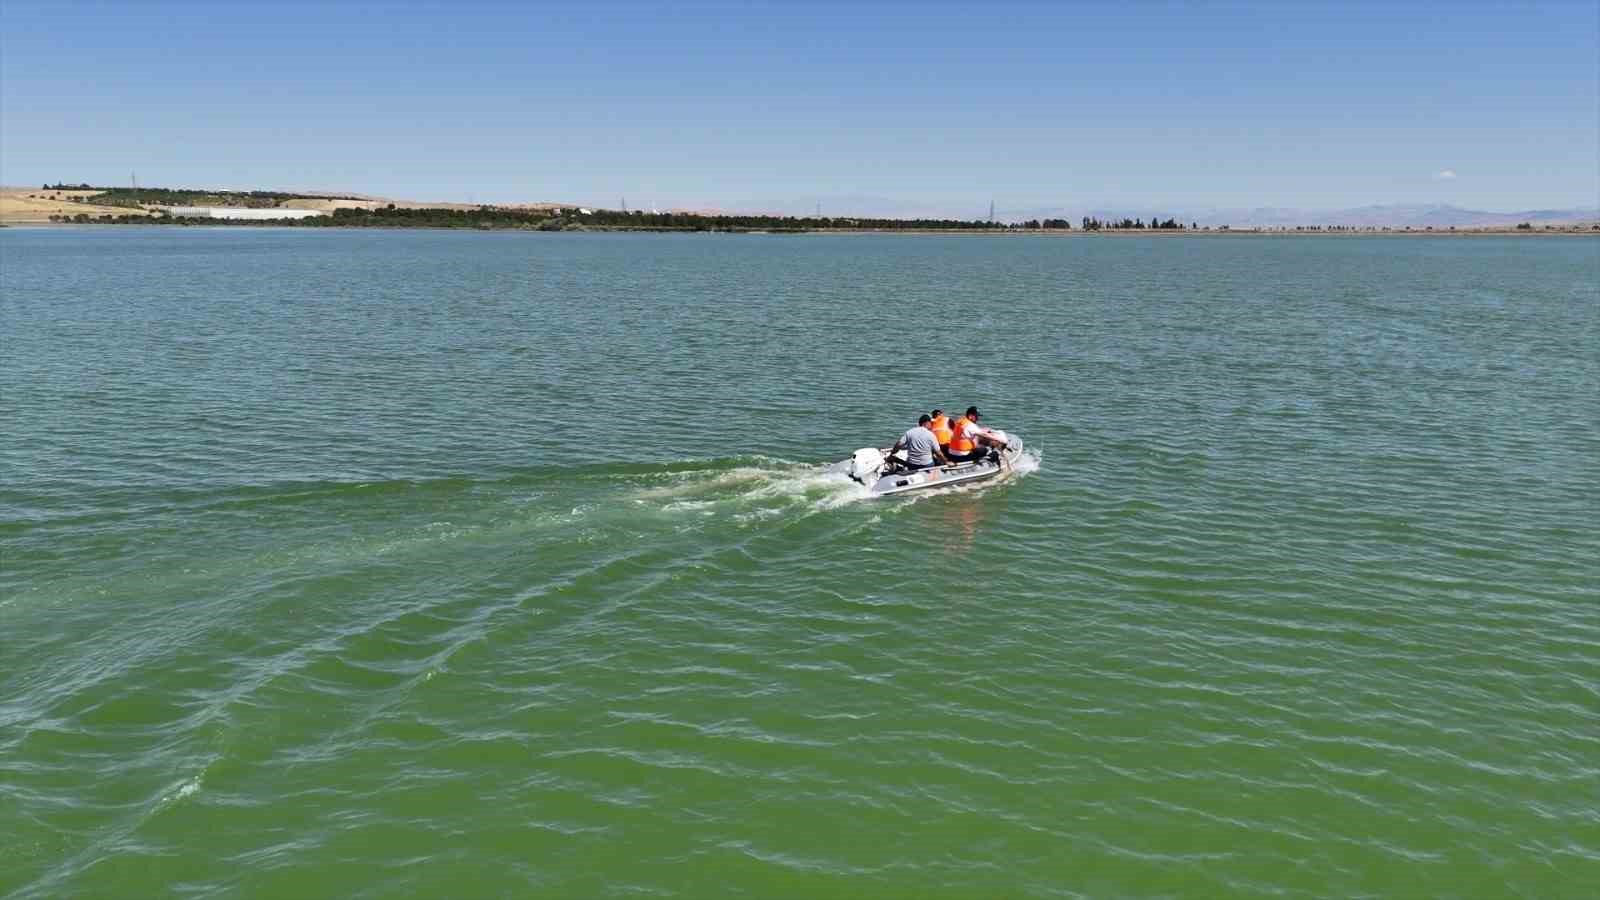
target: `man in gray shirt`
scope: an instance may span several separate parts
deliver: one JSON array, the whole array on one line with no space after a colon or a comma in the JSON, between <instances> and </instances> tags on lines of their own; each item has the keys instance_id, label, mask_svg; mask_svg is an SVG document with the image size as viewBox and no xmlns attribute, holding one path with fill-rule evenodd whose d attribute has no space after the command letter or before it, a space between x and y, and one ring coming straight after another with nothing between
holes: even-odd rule
<instances>
[{"instance_id":1,"label":"man in gray shirt","mask_svg":"<svg viewBox=\"0 0 1600 900\"><path fill-rule=\"evenodd\" d=\"M945 454L940 450L936 436L928 427L932 417L925 414L919 418L917 426L905 432L892 449L890 454L903 448L906 452L906 466L908 470L931 468L936 464L945 464L949 462Z\"/></svg>"}]
</instances>

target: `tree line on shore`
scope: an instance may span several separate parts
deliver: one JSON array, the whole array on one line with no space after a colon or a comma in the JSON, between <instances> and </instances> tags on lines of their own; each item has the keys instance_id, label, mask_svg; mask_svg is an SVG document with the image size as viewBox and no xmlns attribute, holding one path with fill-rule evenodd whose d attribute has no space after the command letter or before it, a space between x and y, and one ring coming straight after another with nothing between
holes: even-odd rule
<instances>
[{"instance_id":1,"label":"tree line on shore","mask_svg":"<svg viewBox=\"0 0 1600 900\"><path fill-rule=\"evenodd\" d=\"M1012 233L1045 230L1072 230L1068 221L1051 219L1005 224L979 221L769 217L755 216L703 216L692 214L616 214L608 216L596 212L507 210L485 207L470 210L384 208L335 210L333 214L289 219L238 219L175 215L163 212L91 215L87 213L49 215L49 221L66 224L112 224L145 225L422 228L470 228L493 230L577 231L746 232L799 233L819 231L909 231L913 230ZM1317 233L1348 232L1456 233L1455 226L1446 229L1381 226L1279 226L1241 231ZM1600 224L1535 226L1525 222L1510 229L1519 232L1600 230ZM1083 230L1088 233L1106 230L1140 230L1133 220L1100 223L1092 219ZM1191 231L1202 230L1193 224L1186 227L1171 220L1143 225L1144 229ZM1227 234L1230 226L1218 226L1215 230Z\"/></svg>"},{"instance_id":2,"label":"tree line on shore","mask_svg":"<svg viewBox=\"0 0 1600 900\"><path fill-rule=\"evenodd\" d=\"M797 232L821 230L1007 230L1016 226L978 221L923 219L914 220L826 217L805 218L755 215L704 215L684 213L653 213L571 209L523 210L484 206L471 209L408 208L391 205L374 209L338 209L327 215L288 219L237 219L174 215L157 211L152 215L111 215L65 214L50 217L52 221L86 224L277 225L292 227L418 227L540 230L550 231L571 230L752 231Z\"/></svg>"},{"instance_id":3,"label":"tree line on shore","mask_svg":"<svg viewBox=\"0 0 1600 900\"><path fill-rule=\"evenodd\" d=\"M467 209L397 207L391 204L374 209L348 208L334 210L331 214L289 219L234 219L219 217L173 215L157 209L150 215L115 215L63 214L51 217L52 221L86 224L277 225L292 227L415 227L540 230L768 231L777 233L834 230L1012 231L1031 230L1073 230L1071 221L1056 218L1010 223L948 219L902 219L670 213L559 208L532 210L484 206ZM1086 217L1082 227L1089 232L1105 229L1181 229L1185 227L1171 219L1147 224L1133 218L1111 223ZM234 207L271 208L271 203L236 203ZM166 205L191 205L166 199ZM111 204L137 206L132 202Z\"/></svg>"},{"instance_id":4,"label":"tree line on shore","mask_svg":"<svg viewBox=\"0 0 1600 900\"><path fill-rule=\"evenodd\" d=\"M1170 217L1164 221L1159 221L1153 215L1148 223L1136 218L1124 218L1120 220L1103 221L1097 218L1085 216L1080 222L1084 231L1097 231L1107 229L1138 230L1185 230L1186 226ZM1192 223L1186 228L1193 231L1198 226Z\"/></svg>"}]
</instances>

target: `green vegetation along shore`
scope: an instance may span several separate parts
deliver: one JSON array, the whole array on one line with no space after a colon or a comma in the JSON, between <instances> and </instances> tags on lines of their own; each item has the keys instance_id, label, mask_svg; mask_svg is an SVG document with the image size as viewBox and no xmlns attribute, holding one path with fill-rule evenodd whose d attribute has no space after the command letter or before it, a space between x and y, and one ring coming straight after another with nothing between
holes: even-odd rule
<instances>
[{"instance_id":1,"label":"green vegetation along shore","mask_svg":"<svg viewBox=\"0 0 1600 900\"><path fill-rule=\"evenodd\" d=\"M392 205L375 209L346 208L333 210L330 214L293 219L233 219L221 217L173 215L160 211L119 215L59 214L50 221L85 224L262 225L302 227L462 228L553 231L588 230L667 231L743 231L798 232L828 230L1004 231L1017 226L977 221L924 219L806 218L753 215L707 215L683 213L653 213L571 209L532 210L485 207L467 209L411 208Z\"/></svg>"}]
</instances>

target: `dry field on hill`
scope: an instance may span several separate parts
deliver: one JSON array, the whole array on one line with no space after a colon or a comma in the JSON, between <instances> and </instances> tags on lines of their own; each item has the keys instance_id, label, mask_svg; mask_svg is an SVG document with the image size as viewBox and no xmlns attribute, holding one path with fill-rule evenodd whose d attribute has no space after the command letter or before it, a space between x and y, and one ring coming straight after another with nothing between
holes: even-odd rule
<instances>
[{"instance_id":1,"label":"dry field on hill","mask_svg":"<svg viewBox=\"0 0 1600 900\"><path fill-rule=\"evenodd\" d=\"M103 206L77 198L91 198L101 192L93 191L48 191L37 189L0 188L0 223L25 223L48 222L51 215L75 215L81 213L92 215L109 214L113 215L136 214L140 211L123 207Z\"/></svg>"}]
</instances>

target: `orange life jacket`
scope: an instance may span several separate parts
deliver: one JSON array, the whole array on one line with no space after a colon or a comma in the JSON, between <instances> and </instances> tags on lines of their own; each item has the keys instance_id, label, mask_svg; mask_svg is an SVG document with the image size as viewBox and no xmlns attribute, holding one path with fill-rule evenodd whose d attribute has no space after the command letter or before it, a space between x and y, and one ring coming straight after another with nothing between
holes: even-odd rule
<instances>
[{"instance_id":1,"label":"orange life jacket","mask_svg":"<svg viewBox=\"0 0 1600 900\"><path fill-rule=\"evenodd\" d=\"M976 426L970 421L964 417L955 421L951 442L949 442L948 451L954 453L969 453L976 449L976 444L969 430Z\"/></svg>"},{"instance_id":2,"label":"orange life jacket","mask_svg":"<svg viewBox=\"0 0 1600 900\"><path fill-rule=\"evenodd\" d=\"M942 415L933 419L927 427L933 432L941 448L946 446L951 442L953 435L953 430L948 417Z\"/></svg>"}]
</instances>

